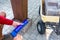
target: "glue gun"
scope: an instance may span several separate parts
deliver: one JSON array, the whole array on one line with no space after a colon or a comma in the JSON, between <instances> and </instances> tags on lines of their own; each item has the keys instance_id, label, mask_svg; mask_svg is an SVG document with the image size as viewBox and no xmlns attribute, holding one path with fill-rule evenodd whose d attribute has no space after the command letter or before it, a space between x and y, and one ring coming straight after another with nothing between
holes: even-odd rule
<instances>
[{"instance_id":1,"label":"glue gun","mask_svg":"<svg viewBox=\"0 0 60 40\"><path fill-rule=\"evenodd\" d=\"M21 23L24 23L19 25L10 33L12 37L14 37L18 34L19 30L20 32L22 28L23 29L28 22L27 18L26 20L25 20Z\"/></svg>"}]
</instances>

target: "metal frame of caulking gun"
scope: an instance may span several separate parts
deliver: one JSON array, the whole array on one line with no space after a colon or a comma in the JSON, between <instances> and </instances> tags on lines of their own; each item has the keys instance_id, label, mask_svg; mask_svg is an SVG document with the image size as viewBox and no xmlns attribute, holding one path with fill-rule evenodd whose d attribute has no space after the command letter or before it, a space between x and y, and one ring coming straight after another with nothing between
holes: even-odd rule
<instances>
[{"instance_id":1,"label":"metal frame of caulking gun","mask_svg":"<svg viewBox=\"0 0 60 40\"><path fill-rule=\"evenodd\" d=\"M15 37L20 30L21 32L21 28L22 30L28 22L27 18L26 20L25 20L22 22L23 24L18 25L10 34L13 36L11 37Z\"/></svg>"}]
</instances>

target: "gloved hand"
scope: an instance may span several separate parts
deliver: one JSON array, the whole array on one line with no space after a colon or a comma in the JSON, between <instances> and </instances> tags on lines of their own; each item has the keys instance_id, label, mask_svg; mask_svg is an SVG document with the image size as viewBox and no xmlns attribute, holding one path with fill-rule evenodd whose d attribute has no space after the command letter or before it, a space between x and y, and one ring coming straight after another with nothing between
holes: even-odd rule
<instances>
[{"instance_id":1,"label":"gloved hand","mask_svg":"<svg viewBox=\"0 0 60 40\"><path fill-rule=\"evenodd\" d=\"M13 40L22 40L23 38L21 35L17 34L16 38L15 36Z\"/></svg>"}]
</instances>

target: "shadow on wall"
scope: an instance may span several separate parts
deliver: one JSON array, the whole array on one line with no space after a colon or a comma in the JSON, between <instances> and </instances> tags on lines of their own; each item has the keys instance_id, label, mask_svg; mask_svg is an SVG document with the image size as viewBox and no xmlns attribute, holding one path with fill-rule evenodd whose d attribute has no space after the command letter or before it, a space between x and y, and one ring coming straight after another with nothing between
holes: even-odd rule
<instances>
[{"instance_id":1,"label":"shadow on wall","mask_svg":"<svg viewBox=\"0 0 60 40\"><path fill-rule=\"evenodd\" d=\"M2 40L13 40L13 38L9 33L7 36L6 34Z\"/></svg>"}]
</instances>

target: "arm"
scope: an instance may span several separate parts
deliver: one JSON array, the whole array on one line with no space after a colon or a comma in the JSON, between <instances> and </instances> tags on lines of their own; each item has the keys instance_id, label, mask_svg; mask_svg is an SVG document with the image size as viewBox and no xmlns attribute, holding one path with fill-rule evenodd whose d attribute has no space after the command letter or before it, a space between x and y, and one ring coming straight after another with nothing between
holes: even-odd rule
<instances>
[{"instance_id":1,"label":"arm","mask_svg":"<svg viewBox=\"0 0 60 40\"><path fill-rule=\"evenodd\" d=\"M15 26L22 24L18 22L17 22L7 19L4 17L0 16L0 24L5 24ZM22 36L18 34L17 34L16 38L15 36L13 40L22 40Z\"/></svg>"},{"instance_id":2,"label":"arm","mask_svg":"<svg viewBox=\"0 0 60 40\"><path fill-rule=\"evenodd\" d=\"M17 22L6 18L1 16L0 17L0 24L4 24L11 25L15 27L18 25L23 24L18 22Z\"/></svg>"},{"instance_id":3,"label":"arm","mask_svg":"<svg viewBox=\"0 0 60 40\"><path fill-rule=\"evenodd\" d=\"M0 16L0 24L4 24L11 25L13 24L13 21L5 18L5 17Z\"/></svg>"}]
</instances>

